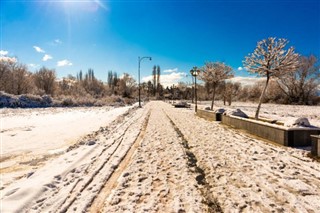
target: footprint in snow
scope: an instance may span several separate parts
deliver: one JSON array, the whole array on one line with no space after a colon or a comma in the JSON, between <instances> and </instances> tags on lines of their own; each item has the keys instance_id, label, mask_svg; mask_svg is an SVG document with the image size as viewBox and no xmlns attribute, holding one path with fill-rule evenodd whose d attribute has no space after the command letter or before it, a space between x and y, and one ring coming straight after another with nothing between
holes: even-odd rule
<instances>
[{"instance_id":1,"label":"footprint in snow","mask_svg":"<svg viewBox=\"0 0 320 213\"><path fill-rule=\"evenodd\" d=\"M8 191L5 195L5 196L9 196L13 194L21 188L15 188L15 189Z\"/></svg>"}]
</instances>

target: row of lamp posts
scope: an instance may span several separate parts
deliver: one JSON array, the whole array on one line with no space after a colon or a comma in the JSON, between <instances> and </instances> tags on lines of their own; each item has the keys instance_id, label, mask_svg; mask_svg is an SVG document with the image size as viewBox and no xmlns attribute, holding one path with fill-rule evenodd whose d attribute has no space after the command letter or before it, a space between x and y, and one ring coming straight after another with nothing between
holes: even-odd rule
<instances>
[{"instance_id":1,"label":"row of lamp posts","mask_svg":"<svg viewBox=\"0 0 320 213\"><path fill-rule=\"evenodd\" d=\"M196 81L198 74L199 76L200 70L196 67L192 67L194 68L190 70L190 74L195 78L194 85L195 104L195 112L197 112L197 85ZM139 106L141 109L141 93L140 76L140 64L143 59L149 59L151 62L152 58L151 57L145 56L143 57L138 57L138 77L139 93Z\"/></svg>"}]
</instances>

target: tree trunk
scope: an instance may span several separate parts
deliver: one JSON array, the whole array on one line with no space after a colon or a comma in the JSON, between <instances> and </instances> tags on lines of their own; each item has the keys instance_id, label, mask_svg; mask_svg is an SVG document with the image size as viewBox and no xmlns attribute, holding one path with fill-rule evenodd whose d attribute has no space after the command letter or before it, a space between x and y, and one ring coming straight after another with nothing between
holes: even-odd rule
<instances>
[{"instance_id":1,"label":"tree trunk","mask_svg":"<svg viewBox=\"0 0 320 213\"><path fill-rule=\"evenodd\" d=\"M232 98L231 94L228 98L228 104L230 107L232 102Z\"/></svg>"},{"instance_id":2,"label":"tree trunk","mask_svg":"<svg viewBox=\"0 0 320 213\"><path fill-rule=\"evenodd\" d=\"M216 88L214 86L213 88L212 97L211 110L213 110L214 101L215 97L215 92Z\"/></svg>"},{"instance_id":3,"label":"tree trunk","mask_svg":"<svg viewBox=\"0 0 320 213\"><path fill-rule=\"evenodd\" d=\"M259 100L259 103L256 111L255 118L257 120L258 120L260 108L262 103L262 101L264 97L269 81L270 77L269 78L269 74L267 74L267 78L265 86Z\"/></svg>"}]
</instances>

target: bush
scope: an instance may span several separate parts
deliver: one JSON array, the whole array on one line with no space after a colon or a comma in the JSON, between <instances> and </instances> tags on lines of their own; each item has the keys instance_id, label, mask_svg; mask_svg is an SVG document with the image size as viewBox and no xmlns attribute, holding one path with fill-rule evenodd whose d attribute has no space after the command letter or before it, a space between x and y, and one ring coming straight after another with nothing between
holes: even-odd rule
<instances>
[{"instance_id":1,"label":"bush","mask_svg":"<svg viewBox=\"0 0 320 213\"><path fill-rule=\"evenodd\" d=\"M1 91L0 94L0 107L2 108L6 107L13 108L19 108L17 107L24 108L29 108L46 107L50 107L52 104L52 98L49 96L42 96L28 94L20 95L12 95Z\"/></svg>"},{"instance_id":2,"label":"bush","mask_svg":"<svg viewBox=\"0 0 320 213\"><path fill-rule=\"evenodd\" d=\"M73 98L68 98L64 99L61 103L61 105L67 107L74 106L75 104L73 100L71 99Z\"/></svg>"},{"instance_id":3,"label":"bush","mask_svg":"<svg viewBox=\"0 0 320 213\"><path fill-rule=\"evenodd\" d=\"M68 96L60 96L55 98L57 99L52 99L52 97L48 95L44 95L42 96L29 94L19 95L14 95L8 94L0 90L0 108L8 107L9 108L27 108L50 107L69 107L88 106L86 107L93 106L113 106L117 107L124 106L128 104L130 105L136 102L135 99L125 98L120 97L122 96L109 96L102 98L94 98L89 95L80 97Z\"/></svg>"}]
</instances>

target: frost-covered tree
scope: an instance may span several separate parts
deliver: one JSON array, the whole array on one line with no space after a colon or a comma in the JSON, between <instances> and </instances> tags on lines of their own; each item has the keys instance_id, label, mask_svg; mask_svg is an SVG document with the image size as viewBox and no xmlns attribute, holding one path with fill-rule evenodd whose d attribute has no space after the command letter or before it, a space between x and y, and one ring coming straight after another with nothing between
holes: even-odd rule
<instances>
[{"instance_id":1,"label":"frost-covered tree","mask_svg":"<svg viewBox=\"0 0 320 213\"><path fill-rule=\"evenodd\" d=\"M223 102L225 106L227 101L228 103L229 107L230 106L234 97L238 94L241 89L241 83L228 81L229 82L223 81L219 88L222 94Z\"/></svg>"},{"instance_id":2,"label":"frost-covered tree","mask_svg":"<svg viewBox=\"0 0 320 213\"><path fill-rule=\"evenodd\" d=\"M266 80L264 88L261 94L255 116L255 119L258 119L260 109L262 101L266 91L270 78L279 78L289 72L294 72L298 68L299 64L299 54L295 53L293 47L291 47L287 50L285 50L285 46L289 43L286 39L277 39L273 37L268 38L258 42L256 48L253 53L246 56L243 62L245 66L249 72L254 73L266 77Z\"/></svg>"},{"instance_id":3,"label":"frost-covered tree","mask_svg":"<svg viewBox=\"0 0 320 213\"><path fill-rule=\"evenodd\" d=\"M233 72L231 67L223 63L219 62L206 62L204 66L201 70L199 77L201 80L205 82L209 92L211 92L212 96L211 111L213 108L215 98L216 90L219 84L225 80L234 77Z\"/></svg>"},{"instance_id":4,"label":"frost-covered tree","mask_svg":"<svg viewBox=\"0 0 320 213\"><path fill-rule=\"evenodd\" d=\"M17 95L24 94L31 92L33 90L33 86L31 76L32 74L28 71L27 66L18 62L16 58L6 57L1 56L0 59L0 91L4 91L8 93Z\"/></svg>"},{"instance_id":5,"label":"frost-covered tree","mask_svg":"<svg viewBox=\"0 0 320 213\"><path fill-rule=\"evenodd\" d=\"M49 69L45 67L43 67L39 69L41 70L35 72L34 75L34 82L37 88L47 94L53 95L56 87L56 74L55 70Z\"/></svg>"},{"instance_id":6,"label":"frost-covered tree","mask_svg":"<svg viewBox=\"0 0 320 213\"><path fill-rule=\"evenodd\" d=\"M124 73L122 78L120 78L119 83L119 90L123 97L131 97L131 96L133 93L134 89L136 85L136 82L133 77L128 74L129 73Z\"/></svg>"},{"instance_id":7,"label":"frost-covered tree","mask_svg":"<svg viewBox=\"0 0 320 213\"><path fill-rule=\"evenodd\" d=\"M280 78L279 85L284 94L288 97L289 103L302 104L307 104L312 103L312 99L316 96L316 90L320 83L320 67L315 56L312 55L308 57L304 56L300 57L300 65L296 72L290 73Z\"/></svg>"}]
</instances>

